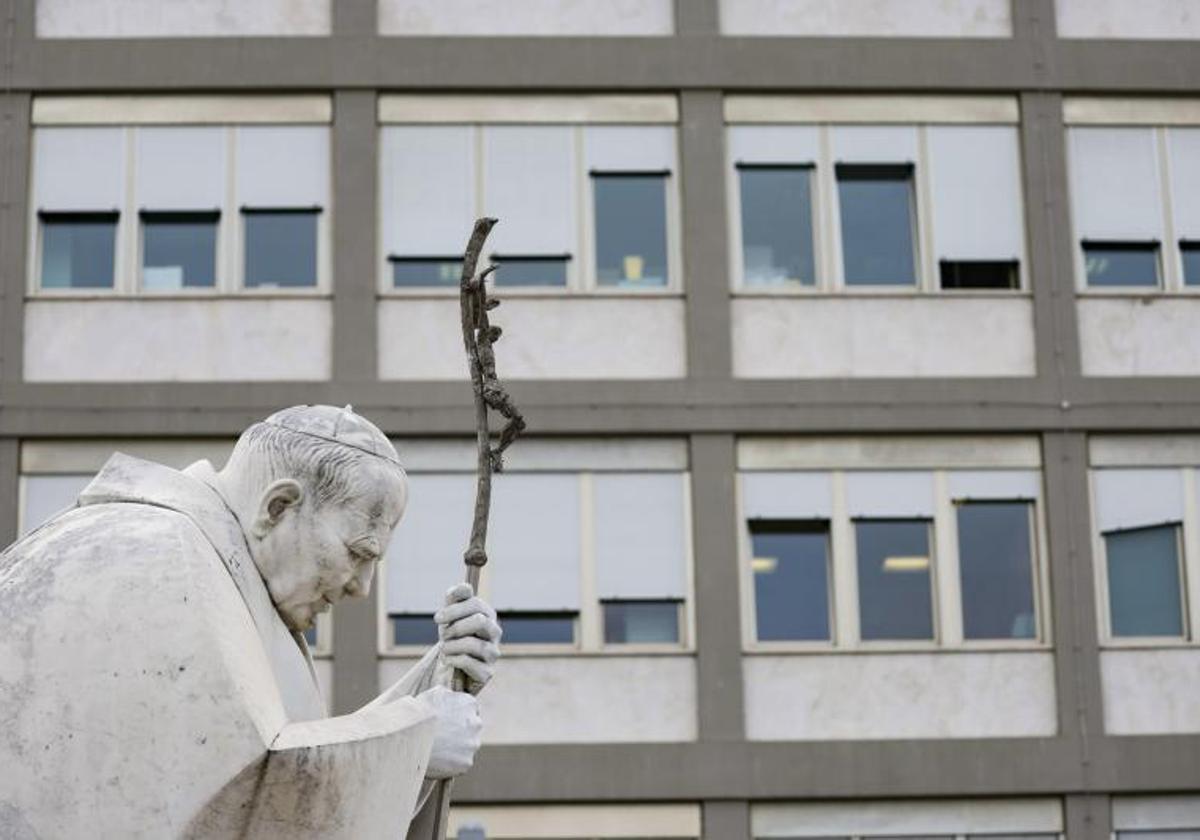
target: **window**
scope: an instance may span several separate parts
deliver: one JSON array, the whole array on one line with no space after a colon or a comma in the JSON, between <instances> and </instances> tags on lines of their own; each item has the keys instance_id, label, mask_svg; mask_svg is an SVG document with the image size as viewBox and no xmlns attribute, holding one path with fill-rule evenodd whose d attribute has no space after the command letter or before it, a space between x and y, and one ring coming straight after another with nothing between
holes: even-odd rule
<instances>
[{"instance_id":1,"label":"window","mask_svg":"<svg viewBox=\"0 0 1200 840\"><path fill-rule=\"evenodd\" d=\"M666 601L609 600L602 602L605 644L674 644L680 641L679 617L681 602L672 600Z\"/></svg>"},{"instance_id":2,"label":"window","mask_svg":"<svg viewBox=\"0 0 1200 840\"><path fill-rule=\"evenodd\" d=\"M593 185L597 264L596 272L599 285L629 287L665 286L667 282L666 193L667 172L595 172L591 173Z\"/></svg>"},{"instance_id":3,"label":"window","mask_svg":"<svg viewBox=\"0 0 1200 840\"><path fill-rule=\"evenodd\" d=\"M908 521L892 520L861 520L855 524L861 636L864 640L913 640L934 638L931 592L931 561L929 540L930 522L923 520Z\"/></svg>"},{"instance_id":4,"label":"window","mask_svg":"<svg viewBox=\"0 0 1200 840\"><path fill-rule=\"evenodd\" d=\"M1128 831L1116 831L1117 840L1200 840L1200 828L1194 829L1154 830Z\"/></svg>"},{"instance_id":5,"label":"window","mask_svg":"<svg viewBox=\"0 0 1200 840\"><path fill-rule=\"evenodd\" d=\"M746 286L796 285L811 286L815 284L812 209L811 165L738 163L737 167L740 187L743 264L743 281Z\"/></svg>"},{"instance_id":6,"label":"window","mask_svg":"<svg viewBox=\"0 0 1200 840\"><path fill-rule=\"evenodd\" d=\"M1091 287L1143 287L1156 288L1160 285L1159 268L1159 243L1111 242L1100 242L1084 241L1083 245L1087 283Z\"/></svg>"},{"instance_id":7,"label":"window","mask_svg":"<svg viewBox=\"0 0 1200 840\"><path fill-rule=\"evenodd\" d=\"M1018 263L1014 261L963 261L942 260L939 264L941 288L947 290L1000 289L1019 289L1018 270Z\"/></svg>"},{"instance_id":8,"label":"window","mask_svg":"<svg viewBox=\"0 0 1200 840\"><path fill-rule=\"evenodd\" d=\"M1180 240L1180 246L1185 286L1200 286L1200 241Z\"/></svg>"},{"instance_id":9,"label":"window","mask_svg":"<svg viewBox=\"0 0 1200 840\"><path fill-rule=\"evenodd\" d=\"M965 639L1031 639L1036 637L1033 565L1033 504L1021 501L964 501L957 508L960 583L963 603L963 633Z\"/></svg>"},{"instance_id":10,"label":"window","mask_svg":"<svg viewBox=\"0 0 1200 840\"><path fill-rule=\"evenodd\" d=\"M493 254L492 259L497 265L494 282L499 287L554 287L565 288L568 281L567 269L571 256L567 255L519 256Z\"/></svg>"},{"instance_id":11,"label":"window","mask_svg":"<svg viewBox=\"0 0 1200 840\"><path fill-rule=\"evenodd\" d=\"M143 241L142 286L144 290L162 291L179 290L185 288L213 288L216 284L216 246L219 211L203 212L165 212L141 211Z\"/></svg>"},{"instance_id":12,"label":"window","mask_svg":"<svg viewBox=\"0 0 1200 840\"><path fill-rule=\"evenodd\" d=\"M913 200L913 168L911 164L838 164L836 168L838 188L845 281L847 285L914 285L916 281Z\"/></svg>"},{"instance_id":13,"label":"window","mask_svg":"<svg viewBox=\"0 0 1200 840\"><path fill-rule=\"evenodd\" d=\"M89 289L112 288L114 281L115 238L119 214L114 212L43 212L39 214L42 236L42 252L40 286L44 289Z\"/></svg>"},{"instance_id":14,"label":"window","mask_svg":"<svg viewBox=\"0 0 1200 840\"><path fill-rule=\"evenodd\" d=\"M247 288L285 287L315 287L317 283L317 220L321 208L283 208L273 209L244 207L242 211L245 235L245 284Z\"/></svg>"},{"instance_id":15,"label":"window","mask_svg":"<svg viewBox=\"0 0 1200 840\"><path fill-rule=\"evenodd\" d=\"M439 287L457 289L461 280L462 258L453 256L435 257L412 256L408 257L392 256L388 258L392 269L392 285L397 288Z\"/></svg>"},{"instance_id":16,"label":"window","mask_svg":"<svg viewBox=\"0 0 1200 840\"><path fill-rule=\"evenodd\" d=\"M504 641L508 644L575 644L576 612L527 612L505 611L498 613L498 620L504 632Z\"/></svg>"},{"instance_id":17,"label":"window","mask_svg":"<svg viewBox=\"0 0 1200 840\"><path fill-rule=\"evenodd\" d=\"M394 614L390 616L393 634L392 643L398 646L411 645L417 645L425 647L435 644L439 639L438 625L433 621L433 613L412 613L408 614Z\"/></svg>"},{"instance_id":18,"label":"window","mask_svg":"<svg viewBox=\"0 0 1200 840\"><path fill-rule=\"evenodd\" d=\"M1110 532L1104 535L1112 633L1116 637L1156 636L1178 637L1183 635L1180 570L1180 529L1178 525L1161 526Z\"/></svg>"},{"instance_id":19,"label":"window","mask_svg":"<svg viewBox=\"0 0 1200 840\"><path fill-rule=\"evenodd\" d=\"M829 549L829 524L824 521L751 520L749 524L752 549L751 569L753 577L756 624L756 638L760 641L827 641L831 640Z\"/></svg>"}]
</instances>

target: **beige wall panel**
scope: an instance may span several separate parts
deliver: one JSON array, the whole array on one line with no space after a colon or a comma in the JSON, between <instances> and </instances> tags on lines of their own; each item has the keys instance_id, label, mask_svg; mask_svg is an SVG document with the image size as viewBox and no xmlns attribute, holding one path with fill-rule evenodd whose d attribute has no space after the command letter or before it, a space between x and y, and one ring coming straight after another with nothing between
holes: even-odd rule
<instances>
[{"instance_id":1,"label":"beige wall panel","mask_svg":"<svg viewBox=\"0 0 1200 840\"><path fill-rule=\"evenodd\" d=\"M741 378L944 377L1033 376L1035 369L1032 305L1029 298L863 297L848 295L838 297L742 298L732 301L734 375Z\"/></svg>"},{"instance_id":2,"label":"beige wall panel","mask_svg":"<svg viewBox=\"0 0 1200 840\"><path fill-rule=\"evenodd\" d=\"M628 36L637 35L671 35L674 29L673 0L539 0L379 0L378 12L379 32L384 35L453 35L457 36L554 35Z\"/></svg>"},{"instance_id":3,"label":"beige wall panel","mask_svg":"<svg viewBox=\"0 0 1200 840\"><path fill-rule=\"evenodd\" d=\"M1143 39L1200 39L1200 10L1194 0L1055 0L1058 35L1063 38Z\"/></svg>"},{"instance_id":4,"label":"beige wall panel","mask_svg":"<svg viewBox=\"0 0 1200 840\"><path fill-rule=\"evenodd\" d=\"M730 35L932 37L1011 37L1012 31L1009 0L865 0L720 0L722 33Z\"/></svg>"},{"instance_id":5,"label":"beige wall panel","mask_svg":"<svg viewBox=\"0 0 1200 840\"><path fill-rule=\"evenodd\" d=\"M24 373L26 380L41 382L238 381L327 380L330 370L331 314L328 300L225 299L203 300L34 300L25 304Z\"/></svg>"},{"instance_id":6,"label":"beige wall panel","mask_svg":"<svg viewBox=\"0 0 1200 840\"><path fill-rule=\"evenodd\" d=\"M684 301L673 298L586 298L509 298L491 319L504 328L504 338L497 352L499 373L505 379L665 379L685 376ZM462 344L458 299L449 297L437 299L398 298L379 301L379 368L381 378L393 380L429 380L466 379L467 373Z\"/></svg>"},{"instance_id":7,"label":"beige wall panel","mask_svg":"<svg viewBox=\"0 0 1200 840\"><path fill-rule=\"evenodd\" d=\"M36 32L40 38L107 38L249 36L317 36L330 34L331 0L169 0L37 0Z\"/></svg>"},{"instance_id":8,"label":"beige wall panel","mask_svg":"<svg viewBox=\"0 0 1200 840\"><path fill-rule=\"evenodd\" d=\"M1106 732L1116 735L1140 735L1200 732L1200 650L1190 649L1126 650L1109 650L1101 652L1102 693Z\"/></svg>"},{"instance_id":9,"label":"beige wall panel","mask_svg":"<svg viewBox=\"0 0 1200 840\"><path fill-rule=\"evenodd\" d=\"M1051 736L1057 731L1053 654L1046 652L1004 652L948 653L908 653L747 657L743 659L747 737L752 740L849 740Z\"/></svg>"},{"instance_id":10,"label":"beige wall panel","mask_svg":"<svg viewBox=\"0 0 1200 840\"><path fill-rule=\"evenodd\" d=\"M1131 296L1108 298L1079 298L1078 305L1083 374L1093 376L1195 376L1200 374L1200 299Z\"/></svg>"},{"instance_id":11,"label":"beige wall panel","mask_svg":"<svg viewBox=\"0 0 1200 840\"><path fill-rule=\"evenodd\" d=\"M695 740L697 734L695 664L691 656L513 656L511 646L498 668L497 677L480 696L484 744L541 743L679 742ZM380 661L380 685L390 685L412 665L412 660L388 659Z\"/></svg>"}]
</instances>

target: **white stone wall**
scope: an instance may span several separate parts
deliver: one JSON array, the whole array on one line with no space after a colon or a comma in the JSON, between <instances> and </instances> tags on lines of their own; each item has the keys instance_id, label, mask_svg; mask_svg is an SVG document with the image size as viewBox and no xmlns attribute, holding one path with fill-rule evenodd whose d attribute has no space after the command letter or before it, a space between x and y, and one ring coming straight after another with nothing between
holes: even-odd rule
<instances>
[{"instance_id":1,"label":"white stone wall","mask_svg":"<svg viewBox=\"0 0 1200 840\"><path fill-rule=\"evenodd\" d=\"M673 0L379 0L378 13L379 33L385 35L435 35L482 36L527 35L539 36L560 35L620 36L671 35L674 29Z\"/></svg>"},{"instance_id":2,"label":"white stone wall","mask_svg":"<svg viewBox=\"0 0 1200 840\"><path fill-rule=\"evenodd\" d=\"M722 33L729 35L930 37L963 37L1000 38L1012 36L1010 0L720 0Z\"/></svg>"},{"instance_id":3,"label":"white stone wall","mask_svg":"<svg viewBox=\"0 0 1200 840\"><path fill-rule=\"evenodd\" d=\"M695 660L690 656L513 656L511 646L499 665L496 677L480 696L485 744L536 743L674 742L691 741L697 737ZM380 663L380 682L385 688L397 679L412 665L414 660L386 659Z\"/></svg>"},{"instance_id":4,"label":"white stone wall","mask_svg":"<svg viewBox=\"0 0 1200 840\"><path fill-rule=\"evenodd\" d=\"M505 330L498 354L499 375L506 379L662 379L683 377L686 373L685 320L683 300L675 298L590 298L586 299L513 297L494 313L491 321ZM380 300L378 310L379 340L379 369L381 378L393 380L443 380L467 378L465 357L462 349L459 304L456 297L434 299L402 298Z\"/></svg>"},{"instance_id":5,"label":"white stone wall","mask_svg":"<svg viewBox=\"0 0 1200 840\"><path fill-rule=\"evenodd\" d=\"M1116 735L1139 735L1200 732L1200 649L1132 649L1128 650L1108 650L1101 653L1102 694L1106 732Z\"/></svg>"},{"instance_id":6,"label":"white stone wall","mask_svg":"<svg viewBox=\"0 0 1200 840\"><path fill-rule=\"evenodd\" d=\"M734 373L740 378L935 377L1002 377L1033 376L1036 370L1031 299L1027 298L918 296L868 297L846 294L839 297L744 297L732 301Z\"/></svg>"},{"instance_id":7,"label":"white stone wall","mask_svg":"<svg viewBox=\"0 0 1200 840\"><path fill-rule=\"evenodd\" d=\"M1200 39L1200 6L1193 0L1054 0L1059 38L1144 39Z\"/></svg>"},{"instance_id":8,"label":"white stone wall","mask_svg":"<svg viewBox=\"0 0 1200 840\"><path fill-rule=\"evenodd\" d=\"M1200 301L1191 297L1131 296L1080 298L1078 302L1079 326L1083 374L1091 376L1200 376Z\"/></svg>"},{"instance_id":9,"label":"white stone wall","mask_svg":"<svg viewBox=\"0 0 1200 840\"><path fill-rule=\"evenodd\" d=\"M331 312L328 300L222 298L209 300L131 299L30 300L25 305L24 377L34 382L271 381L280 380L303 381L329 379L331 366Z\"/></svg>"},{"instance_id":10,"label":"white stone wall","mask_svg":"<svg viewBox=\"0 0 1200 840\"><path fill-rule=\"evenodd\" d=\"M900 653L834 655L746 656L743 661L747 737L752 740L848 740L1052 736L1057 730L1053 654L1040 652Z\"/></svg>"},{"instance_id":11,"label":"white stone wall","mask_svg":"<svg viewBox=\"0 0 1200 840\"><path fill-rule=\"evenodd\" d=\"M37 0L36 29L38 37L53 38L218 37L223 36L319 36L331 34L331 0L169 0Z\"/></svg>"}]
</instances>

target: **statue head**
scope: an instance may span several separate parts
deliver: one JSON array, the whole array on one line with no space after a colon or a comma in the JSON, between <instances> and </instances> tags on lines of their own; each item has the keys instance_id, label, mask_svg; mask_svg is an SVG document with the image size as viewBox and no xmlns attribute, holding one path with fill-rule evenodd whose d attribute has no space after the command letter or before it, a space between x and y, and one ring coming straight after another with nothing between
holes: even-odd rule
<instances>
[{"instance_id":1,"label":"statue head","mask_svg":"<svg viewBox=\"0 0 1200 840\"><path fill-rule=\"evenodd\" d=\"M407 504L407 482L394 447L377 427L351 410L327 406L297 406L277 412L243 432L220 476L221 489L241 522L253 559L284 622L293 630L306 630L318 615L343 597L365 597L369 592L374 571Z\"/></svg>"}]
</instances>

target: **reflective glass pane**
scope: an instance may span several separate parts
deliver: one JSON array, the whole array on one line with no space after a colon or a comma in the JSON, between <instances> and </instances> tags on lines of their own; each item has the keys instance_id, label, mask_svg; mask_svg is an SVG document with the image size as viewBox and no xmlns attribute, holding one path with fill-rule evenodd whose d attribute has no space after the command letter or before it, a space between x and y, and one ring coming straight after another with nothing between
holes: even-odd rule
<instances>
[{"instance_id":1,"label":"reflective glass pane","mask_svg":"<svg viewBox=\"0 0 1200 840\"><path fill-rule=\"evenodd\" d=\"M957 516L964 638L971 639L1035 638L1036 634L1033 591L1031 522L1032 506L1026 502L968 502L958 505Z\"/></svg>"},{"instance_id":2,"label":"reflective glass pane","mask_svg":"<svg viewBox=\"0 0 1200 840\"><path fill-rule=\"evenodd\" d=\"M187 288L210 288L215 286L217 214L143 214L143 249L142 288L148 290L175 290Z\"/></svg>"},{"instance_id":3,"label":"reflective glass pane","mask_svg":"<svg viewBox=\"0 0 1200 840\"><path fill-rule=\"evenodd\" d=\"M510 613L501 612L497 618L503 630L503 642L509 644L569 644L575 641L575 613Z\"/></svg>"},{"instance_id":4,"label":"reflective glass pane","mask_svg":"<svg viewBox=\"0 0 1200 840\"><path fill-rule=\"evenodd\" d=\"M46 289L65 288L112 288L114 284L115 235L117 226L117 214L42 214L42 240L41 287Z\"/></svg>"},{"instance_id":5,"label":"reflective glass pane","mask_svg":"<svg viewBox=\"0 0 1200 840\"><path fill-rule=\"evenodd\" d=\"M1105 535L1112 636L1181 636L1183 631L1180 586L1178 525L1168 525L1114 532Z\"/></svg>"},{"instance_id":6,"label":"reflective glass pane","mask_svg":"<svg viewBox=\"0 0 1200 840\"><path fill-rule=\"evenodd\" d=\"M393 644L398 646L409 645L425 646L435 644L438 640L438 629L433 620L433 614L396 614L390 616L393 630Z\"/></svg>"},{"instance_id":7,"label":"reflective glass pane","mask_svg":"<svg viewBox=\"0 0 1200 840\"><path fill-rule=\"evenodd\" d=\"M597 281L600 286L643 287L661 287L667 285L666 176L658 173L609 174L593 173Z\"/></svg>"},{"instance_id":8,"label":"reflective glass pane","mask_svg":"<svg viewBox=\"0 0 1200 840\"><path fill-rule=\"evenodd\" d=\"M304 637L308 646L311 648L316 647L318 640L318 631L315 624L303 632Z\"/></svg>"},{"instance_id":9,"label":"reflective glass pane","mask_svg":"<svg viewBox=\"0 0 1200 840\"><path fill-rule=\"evenodd\" d=\"M317 211L261 211L253 210L244 212L245 230L245 283L246 288L263 287L316 287L317 231Z\"/></svg>"},{"instance_id":10,"label":"reflective glass pane","mask_svg":"<svg viewBox=\"0 0 1200 840\"><path fill-rule=\"evenodd\" d=\"M915 285L915 268L914 227L911 171L906 174L873 175L874 167L838 166L838 183L845 284L850 285Z\"/></svg>"},{"instance_id":11,"label":"reflective glass pane","mask_svg":"<svg viewBox=\"0 0 1200 840\"><path fill-rule=\"evenodd\" d=\"M494 256L494 260L498 267L492 276L497 287L565 287L567 283L567 266L567 257L533 258Z\"/></svg>"},{"instance_id":12,"label":"reflective glass pane","mask_svg":"<svg viewBox=\"0 0 1200 840\"><path fill-rule=\"evenodd\" d=\"M1184 284L1191 286L1200 285L1200 242L1183 242L1181 246L1181 252L1183 268Z\"/></svg>"},{"instance_id":13,"label":"reflective glass pane","mask_svg":"<svg viewBox=\"0 0 1200 840\"><path fill-rule=\"evenodd\" d=\"M394 288L426 287L449 288L457 288L460 281L462 266L461 260L450 258L439 258L406 257L391 259Z\"/></svg>"},{"instance_id":14,"label":"reflective glass pane","mask_svg":"<svg viewBox=\"0 0 1200 840\"><path fill-rule=\"evenodd\" d=\"M829 577L829 530L826 522L779 522L751 522L752 568L754 582L757 636L759 641L801 640L806 641L826 641L830 640Z\"/></svg>"},{"instance_id":15,"label":"reflective glass pane","mask_svg":"<svg viewBox=\"0 0 1200 840\"><path fill-rule=\"evenodd\" d=\"M741 201L744 283L749 286L793 284L813 285L815 281L812 228L811 167L765 167L743 166L738 169Z\"/></svg>"},{"instance_id":16,"label":"reflective glass pane","mask_svg":"<svg viewBox=\"0 0 1200 840\"><path fill-rule=\"evenodd\" d=\"M1155 287L1159 286L1159 269L1158 248L1157 244L1106 244L1084 243L1085 270L1088 286L1097 287L1116 286Z\"/></svg>"},{"instance_id":17,"label":"reflective glass pane","mask_svg":"<svg viewBox=\"0 0 1200 840\"><path fill-rule=\"evenodd\" d=\"M941 288L949 290L998 289L1015 289L1019 288L1018 277L1018 263L1014 261L942 260L939 265Z\"/></svg>"},{"instance_id":18,"label":"reflective glass pane","mask_svg":"<svg viewBox=\"0 0 1200 840\"><path fill-rule=\"evenodd\" d=\"M908 640L933 639L929 535L929 522L925 520L860 520L855 523L861 638L865 640Z\"/></svg>"},{"instance_id":19,"label":"reflective glass pane","mask_svg":"<svg viewBox=\"0 0 1200 840\"><path fill-rule=\"evenodd\" d=\"M1200 840L1200 828L1195 829L1150 830L1134 831L1121 831L1116 834L1117 840Z\"/></svg>"},{"instance_id":20,"label":"reflective glass pane","mask_svg":"<svg viewBox=\"0 0 1200 840\"><path fill-rule=\"evenodd\" d=\"M679 641L679 601L610 601L602 604L604 619L604 639L606 644L675 643Z\"/></svg>"}]
</instances>

